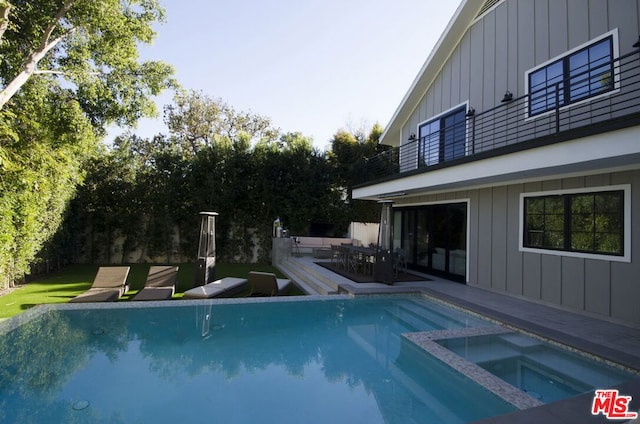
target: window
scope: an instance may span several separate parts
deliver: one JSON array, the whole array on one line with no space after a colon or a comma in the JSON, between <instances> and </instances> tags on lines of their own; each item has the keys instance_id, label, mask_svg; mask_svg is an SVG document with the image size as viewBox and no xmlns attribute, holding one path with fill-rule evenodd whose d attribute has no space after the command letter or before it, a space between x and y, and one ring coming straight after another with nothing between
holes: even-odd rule
<instances>
[{"instance_id":1,"label":"window","mask_svg":"<svg viewBox=\"0 0 640 424\"><path fill-rule=\"evenodd\" d=\"M524 220L523 247L605 255L623 256L625 252L625 190L612 190L610 191L566 193L535 196L525 196L523 200Z\"/></svg>"},{"instance_id":2,"label":"window","mask_svg":"<svg viewBox=\"0 0 640 424\"><path fill-rule=\"evenodd\" d=\"M433 165L460 157L465 156L466 148L466 107L462 106L453 110L419 126L419 166L428 166Z\"/></svg>"},{"instance_id":3,"label":"window","mask_svg":"<svg viewBox=\"0 0 640 424\"><path fill-rule=\"evenodd\" d=\"M613 56L614 49L613 34L606 37L528 73L529 115L533 116L607 92L614 89L614 77Z\"/></svg>"}]
</instances>

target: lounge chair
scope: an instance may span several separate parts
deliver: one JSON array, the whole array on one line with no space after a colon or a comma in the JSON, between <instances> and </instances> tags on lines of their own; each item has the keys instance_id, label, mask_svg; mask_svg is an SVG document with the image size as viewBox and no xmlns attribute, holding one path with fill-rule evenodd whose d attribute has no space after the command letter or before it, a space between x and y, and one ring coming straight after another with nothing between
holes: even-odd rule
<instances>
[{"instance_id":1,"label":"lounge chair","mask_svg":"<svg viewBox=\"0 0 640 424\"><path fill-rule=\"evenodd\" d=\"M77 296L69 301L73 303L88 302L105 302L118 300L128 289L126 282L130 268L126 266L116 266L112 267L100 267L98 270L91 287L87 291L82 294Z\"/></svg>"},{"instance_id":2,"label":"lounge chair","mask_svg":"<svg viewBox=\"0 0 640 424\"><path fill-rule=\"evenodd\" d=\"M137 293L133 298L133 300L149 301L170 299L174 295L178 269L178 266L151 266L148 273L144 288Z\"/></svg>"},{"instance_id":3,"label":"lounge chair","mask_svg":"<svg viewBox=\"0 0 640 424\"><path fill-rule=\"evenodd\" d=\"M233 277L226 277L208 284L191 289L184 292L183 299L204 299L218 297L230 297L243 291L248 283L248 279Z\"/></svg>"},{"instance_id":4,"label":"lounge chair","mask_svg":"<svg viewBox=\"0 0 640 424\"><path fill-rule=\"evenodd\" d=\"M291 285L291 280L285 279L278 279L275 274L271 273L254 271L250 271L248 275L249 284L251 288L250 296L273 296L282 294Z\"/></svg>"}]
</instances>

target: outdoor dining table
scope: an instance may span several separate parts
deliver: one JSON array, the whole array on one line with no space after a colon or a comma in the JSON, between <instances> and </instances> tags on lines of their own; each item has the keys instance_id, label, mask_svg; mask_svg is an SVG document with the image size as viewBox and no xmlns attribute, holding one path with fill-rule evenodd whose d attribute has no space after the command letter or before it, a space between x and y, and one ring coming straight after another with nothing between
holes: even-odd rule
<instances>
[{"instance_id":1,"label":"outdoor dining table","mask_svg":"<svg viewBox=\"0 0 640 424\"><path fill-rule=\"evenodd\" d=\"M375 247L371 247L348 245L336 246L337 262L338 266L348 272L361 273L367 274L373 272L373 264L375 263L376 249Z\"/></svg>"}]
</instances>

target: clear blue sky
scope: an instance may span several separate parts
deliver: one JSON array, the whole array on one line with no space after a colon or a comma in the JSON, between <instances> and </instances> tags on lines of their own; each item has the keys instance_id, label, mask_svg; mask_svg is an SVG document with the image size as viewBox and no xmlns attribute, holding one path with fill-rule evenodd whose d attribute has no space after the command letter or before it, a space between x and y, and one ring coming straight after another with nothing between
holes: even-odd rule
<instances>
[{"instance_id":1,"label":"clear blue sky","mask_svg":"<svg viewBox=\"0 0 640 424\"><path fill-rule=\"evenodd\" d=\"M250 111L270 118L274 126L285 132L299 132L314 139L314 145L324 150L335 132L342 128L350 129L369 128L376 122L386 126L459 4L459 0L241 0L226 1L194 0L174 1L164 0L167 22L157 27L158 36L152 46L141 48L142 59L166 61L175 67L177 80L186 88L200 90L210 96L222 99L238 110ZM161 117L155 120L142 120L135 132L144 137L167 132ZM156 99L160 109L172 99L167 95Z\"/></svg>"}]
</instances>

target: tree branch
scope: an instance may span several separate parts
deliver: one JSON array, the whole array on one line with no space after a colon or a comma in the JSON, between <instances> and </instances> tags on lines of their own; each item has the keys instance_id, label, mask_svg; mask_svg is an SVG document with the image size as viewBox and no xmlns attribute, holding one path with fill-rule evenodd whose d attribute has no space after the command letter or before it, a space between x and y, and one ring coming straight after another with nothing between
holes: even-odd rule
<instances>
[{"instance_id":1,"label":"tree branch","mask_svg":"<svg viewBox=\"0 0 640 424\"><path fill-rule=\"evenodd\" d=\"M12 6L7 2L0 2L0 44L2 41L2 37L8 26L9 22L9 13Z\"/></svg>"},{"instance_id":2,"label":"tree branch","mask_svg":"<svg viewBox=\"0 0 640 424\"><path fill-rule=\"evenodd\" d=\"M1 110L4 106L37 70L37 63L51 50L66 37L75 31L75 28L71 28L55 39L51 41L50 39L55 29L59 24L62 19L72 6L76 0L67 0L63 5L44 32L37 50L30 53L25 62L22 71L15 76L0 93L0 108Z\"/></svg>"},{"instance_id":3,"label":"tree branch","mask_svg":"<svg viewBox=\"0 0 640 424\"><path fill-rule=\"evenodd\" d=\"M47 74L54 75L69 76L73 76L74 74L73 73L55 70L37 70L33 72L33 75L40 75ZM86 72L85 75L96 76L103 75L107 75L106 73L98 72Z\"/></svg>"},{"instance_id":4,"label":"tree branch","mask_svg":"<svg viewBox=\"0 0 640 424\"><path fill-rule=\"evenodd\" d=\"M76 0L67 0L63 5L56 15L52 20L51 23L44 33L39 46L38 51L45 50L49 51L51 49L46 46L49 44L49 40L52 34L55 29L59 24L62 19L69 10ZM69 34L67 33L53 41L57 44L56 40L59 40Z\"/></svg>"}]
</instances>

